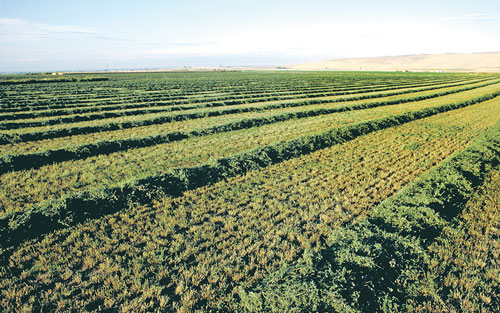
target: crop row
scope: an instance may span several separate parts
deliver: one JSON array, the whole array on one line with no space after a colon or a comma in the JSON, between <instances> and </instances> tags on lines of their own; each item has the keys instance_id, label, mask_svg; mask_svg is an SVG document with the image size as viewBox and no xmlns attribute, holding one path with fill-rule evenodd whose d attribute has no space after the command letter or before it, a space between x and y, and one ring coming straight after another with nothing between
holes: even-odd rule
<instances>
[{"instance_id":1,"label":"crop row","mask_svg":"<svg viewBox=\"0 0 500 313\"><path fill-rule=\"evenodd\" d=\"M8 104L4 103L3 108L17 110L25 108L31 110L41 107L51 108L54 105L59 105L78 107L89 105L97 101L101 104L125 103L126 102L131 103L145 101L145 102L158 101L185 100L191 100L201 99L205 96L221 95L230 96L226 91L222 93L212 88L210 92L204 92L197 90L172 91L167 88L159 93L157 92L146 92L142 90L134 90L122 91L117 94L109 94L109 88L105 89L104 93L95 94L90 91L86 94L79 93L73 94L74 90L70 88L67 92L71 94L63 94L56 97L58 93L54 90L40 90L39 97L43 97L46 103L40 101L42 98L37 101L32 101L37 99L37 94L32 92L28 94L26 100L30 99L30 102L23 104L23 97L16 93L16 102ZM249 90L242 94L252 94L256 95L276 92L280 93L293 92L299 92L316 91L316 88L294 88L291 90L288 88L278 88L276 89L271 86L257 91ZM339 88L343 90L344 86L332 86L328 88L323 84L318 86L319 90L327 90L331 88ZM363 85L352 85L351 88L371 88ZM234 91L233 87L227 91Z\"/></svg>"},{"instance_id":2,"label":"crop row","mask_svg":"<svg viewBox=\"0 0 500 313\"><path fill-rule=\"evenodd\" d=\"M459 217L455 222L445 229L429 248L430 262L429 274L438 287L437 293L440 299L456 312L500 312L500 266L499 262L500 250L500 243L498 239L500 235L500 169L496 169L486 178L484 183L469 200ZM438 303L432 303L429 309L430 312L437 312L442 309Z\"/></svg>"},{"instance_id":3,"label":"crop row","mask_svg":"<svg viewBox=\"0 0 500 313\"><path fill-rule=\"evenodd\" d=\"M420 103L381 107L372 109L338 113L329 115L323 115L306 119L293 120L246 129L200 137L143 148L92 157L82 160L76 160L54 164L35 169L17 172L11 172L0 176L0 181L3 187L0 191L0 206L3 211L18 210L47 198L62 196L69 191L95 186L106 187L111 187L123 180L129 180L144 176L157 175L172 167L181 167L198 165L212 158L219 158L260 146L268 145L280 140L290 140L301 136L313 134L331 128L354 124L368 120L380 118L446 103L441 100L428 100L429 103Z\"/></svg>"},{"instance_id":4,"label":"crop row","mask_svg":"<svg viewBox=\"0 0 500 313\"><path fill-rule=\"evenodd\" d=\"M4 186L0 192L0 207L2 212L19 211L45 199L63 197L67 192L82 190L93 187L108 188L114 187L121 181L137 180L138 178L159 175L171 168L196 166L209 160L221 158L260 146L265 146L280 141L287 141L302 136L314 134L332 128L351 125L365 121L403 113L443 104L443 102L435 100L425 104L420 103L383 107L365 110L337 113L304 119L281 122L264 126L193 138L159 145L92 157L81 160L75 160L44 166L40 168L16 172L10 172L0 176L0 183Z\"/></svg>"},{"instance_id":5,"label":"crop row","mask_svg":"<svg viewBox=\"0 0 500 313\"><path fill-rule=\"evenodd\" d=\"M0 125L0 129L15 129L29 127L36 127L61 124L112 118L117 117L155 113L187 110L199 108L210 107L228 106L233 105L283 100L299 98L307 98L311 95L303 94L297 97L277 97L273 96L269 97L253 99L239 99L234 101L212 102L201 105L189 106L172 106L171 104L165 107L159 107L145 109L141 109L113 112L106 111L101 113L97 113L90 115L78 115L48 119L2 123ZM325 97L363 93L368 90L350 90L347 92L336 92L322 93L319 97ZM399 87L389 89L385 88L375 90L371 89L370 92L377 91L396 90L403 87ZM441 88L464 85L463 83L461 84L456 84L441 86ZM28 117L29 119L36 116Z\"/></svg>"},{"instance_id":6,"label":"crop row","mask_svg":"<svg viewBox=\"0 0 500 313\"><path fill-rule=\"evenodd\" d=\"M261 168L322 149L357 137L361 135L409 122L415 120L489 100L500 95L500 90L494 94L487 95L464 102L439 106L406 113L385 118L329 130L317 135L302 137L286 142L281 142L216 160L200 166L187 168L179 168L157 176L143 178L115 188L85 191L71 194L60 200L52 200L36 205L30 209L5 216L1 219L2 248L9 247L27 238L49 232L63 226L78 223L87 218L96 217L116 211L131 202L147 202L159 194L178 195L184 191L214 183L225 178L243 174L251 170ZM90 212L87 208L94 208Z\"/></svg>"},{"instance_id":7,"label":"crop row","mask_svg":"<svg viewBox=\"0 0 500 313\"><path fill-rule=\"evenodd\" d=\"M207 75L207 79L201 80L195 76L183 81L177 75L161 74L156 76L130 75L135 81L120 80L119 75L108 75L112 80L99 84L56 84L48 86L27 85L20 88L1 88L11 93L16 92L20 97L25 96L25 99L37 100L45 98L59 101L86 100L97 91L97 96L127 96L125 97L148 95L154 96L163 95L190 95L216 92L249 93L265 92L274 90L285 91L297 91L301 89L306 90L317 88L347 86L365 86L395 82L402 84L410 84L416 81L429 82L447 81L469 79L469 77L462 77L456 75L440 79L409 76L404 79L395 79L386 75L376 78L372 74L367 77L347 77L350 75L300 75L299 80L290 80L299 75L292 74L283 74L277 79L266 78L262 73L258 74L258 79L252 79L249 73L241 73L239 78L228 76ZM228 83L221 86L219 78ZM58 99L53 96L64 97Z\"/></svg>"},{"instance_id":8,"label":"crop row","mask_svg":"<svg viewBox=\"0 0 500 313\"><path fill-rule=\"evenodd\" d=\"M297 107L277 109L259 112L251 112L205 118L201 122L198 120L188 120L148 126L138 127L120 130L110 131L66 137L61 137L31 142L22 142L14 144L0 145L0 155L7 154L15 154L38 153L48 150L63 149L70 146L77 146L104 141L112 141L126 139L136 139L178 131L185 132L190 132L227 124L239 122L245 119L263 118L284 113L297 112L306 109L331 108L336 107L342 103L311 105L304 107ZM460 101L460 94L453 96L449 95L439 99L446 101ZM379 101L392 101L404 98L404 95L383 98L379 98ZM413 96L424 95L429 95L433 92L421 92L413 94ZM351 105L366 103L366 101L361 100L350 102ZM477 95L481 93L474 93ZM429 102L432 100L425 100Z\"/></svg>"},{"instance_id":9,"label":"crop row","mask_svg":"<svg viewBox=\"0 0 500 313\"><path fill-rule=\"evenodd\" d=\"M0 85L7 85L28 84L49 83L82 82L108 81L108 78L102 77L95 77L69 78L66 77L62 78L50 78L28 79L18 79L4 80L0 80Z\"/></svg>"},{"instance_id":10,"label":"crop row","mask_svg":"<svg viewBox=\"0 0 500 313\"><path fill-rule=\"evenodd\" d=\"M40 168L16 172L10 172L0 176L0 183L4 186L0 191L0 212L20 211L45 199L62 197L67 193L93 187L106 188L113 188L121 181L128 181L161 174L171 168L195 166L213 159L221 158L256 147L269 145L281 140L290 140L324 131L326 129L352 125L366 121L434 107L449 103L468 100L473 100L475 96L484 94L488 91L496 91L496 87L491 86L483 90L467 92L465 96L462 94L450 95L439 98L413 103L379 107L371 109L343 112L295 120L290 120L252 128L205 136L142 148L103 155L44 166Z\"/></svg>"},{"instance_id":11,"label":"crop row","mask_svg":"<svg viewBox=\"0 0 500 313\"><path fill-rule=\"evenodd\" d=\"M210 74L203 79L199 79L199 75L192 75L185 80L180 80L178 75L167 74L155 75L128 75L127 79L120 80L120 75L109 75L110 81L98 83L60 84L51 86L45 85L32 86L27 85L22 88L3 88L9 95L17 96L0 99L5 104L10 103L11 108L21 105L30 104L35 107L44 105L58 104L67 106L79 102L83 103L88 100L97 99L127 102L136 102L142 99L149 101L170 95L177 96L183 95L187 96L208 94L237 92L246 93L265 92L274 90L285 91L289 89L297 91L301 89L308 90L308 88L331 86L335 88L346 86L365 86L397 83L402 84L411 84L417 82L427 83L455 81L472 78L456 75L444 76L438 79L423 75L403 75L395 80L392 75L383 74L378 77L374 75L367 75L366 77L349 75L299 75L290 73L267 78L261 73L254 78L248 72L236 75L219 76ZM128 79L134 77L133 81Z\"/></svg>"},{"instance_id":12,"label":"crop row","mask_svg":"<svg viewBox=\"0 0 500 313\"><path fill-rule=\"evenodd\" d=\"M82 107L58 109L53 109L45 111L32 111L17 113L6 114L0 115L0 120L13 120L33 118L44 117L48 117L87 113L106 111L110 111L122 109L128 109L162 106L177 104L185 104L192 101L183 101L167 102L165 101L152 103L142 102L138 103L113 105L108 102L98 101L100 102L90 107ZM308 90L298 90L293 93L287 92L280 92L279 95L302 94L312 91L317 91L318 89L311 90L307 89ZM335 91L346 90L357 90L357 88L342 86L334 88ZM219 97L217 98L212 98L211 101L215 102L225 100L231 100L224 97ZM231 98L240 100L248 98L248 94L241 94L246 97L235 97ZM332 87L321 87L320 89L324 91L332 91ZM358 88L363 89L369 88L371 87L359 87ZM124 100L123 98L119 98L120 102ZM193 102L199 102L199 100L194 100ZM206 102L210 102L207 98ZM278 95L276 92L274 96ZM379 87L381 86L375 85L375 86Z\"/></svg>"},{"instance_id":13,"label":"crop row","mask_svg":"<svg viewBox=\"0 0 500 313\"><path fill-rule=\"evenodd\" d=\"M238 285L259 281L281 264L292 262L306 251L318 250L335 227L351 219L349 210L367 208L382 200L453 152L461 149L491 123L491 105L472 121L482 104L442 114L365 136L300 158L294 159L211 186L191 191L176 199L165 198L151 207L139 207L49 235L42 240L20 245L9 259L5 271L0 272L0 287L3 291L2 305L10 310L39 310L42 305L48 310L104 310L115 307L125 311L170 310L233 311L239 296L245 296ZM273 291L284 301L290 298L281 292L288 281L298 300L308 294L313 301L317 290L304 278L304 285L296 284L294 277L287 276ZM276 281L271 280L269 286L277 286ZM413 145L401 145L402 140Z\"/></svg>"},{"instance_id":14,"label":"crop row","mask_svg":"<svg viewBox=\"0 0 500 313\"><path fill-rule=\"evenodd\" d=\"M388 90L395 89L402 89L414 87L429 86L443 84L441 82L431 84L421 83L414 83L406 85L398 83L391 84L375 88L367 87L360 87L359 91L349 89L345 91L322 92L309 94L302 92L298 94L289 96L266 96L259 95L253 98L243 98L240 96L227 96L211 97L199 99L193 98L173 100L174 99L164 99L160 98L154 99L150 99L146 102L142 101L147 99L134 98L127 101L123 99L114 100L110 102L100 101L84 105L71 106L67 103L43 106L37 105L30 106L29 108L16 105L11 108L7 107L2 109L3 112L9 112L9 113L26 111L28 109L31 111L60 109L95 109L96 105L102 109L104 104L113 104L120 103L118 107L143 107L159 105L165 105L164 101L170 105L179 104L202 103L209 102L222 101L230 103L236 101L256 102L303 98L309 98L329 96L340 95L346 95L358 93L365 93ZM478 81L488 80L488 78L483 78ZM140 102L139 105L135 103ZM129 104L123 104L127 102Z\"/></svg>"},{"instance_id":15,"label":"crop row","mask_svg":"<svg viewBox=\"0 0 500 313\"><path fill-rule=\"evenodd\" d=\"M371 212L368 218L357 224L334 230L326 240L326 247L317 253L309 253L297 264L280 269L269 275L257 286L240 292L243 307L252 312L265 312L269 310L287 311L300 303L306 311L319 307L321 311L362 312L389 311L413 312L430 311L468 311L478 305L481 311L492 312L498 307L498 301L491 298L491 294L480 294L485 281L478 286L472 282L455 290L453 286L453 276L443 276L443 272L436 274L435 268L456 270L463 258L449 253L464 253L463 246L454 248L449 241L443 242L457 233L454 225L449 222L451 218L460 214L478 186L482 183L491 171L500 166L500 122L494 127L471 146L423 176L393 197L383 202ZM489 254L484 249L480 258L473 261L480 263ZM440 261L438 252L444 253L448 249L448 257ZM472 295L478 297L472 302L460 297ZM434 242L442 234L441 247ZM486 278L495 281L491 273L485 273ZM303 293L308 286L313 290L307 294ZM475 275L473 270L462 275ZM489 270L497 271L493 265ZM440 266L439 261L446 262Z\"/></svg>"},{"instance_id":16,"label":"crop row","mask_svg":"<svg viewBox=\"0 0 500 313\"><path fill-rule=\"evenodd\" d=\"M47 124L47 125L58 124L68 122L74 122L86 120L100 119L125 115L131 115L157 112L159 110L164 112L206 107L228 105L244 104L250 101L251 103L265 101L280 100L280 97L267 97L269 98L253 99L246 99L226 100L222 102L212 102L216 100L223 100L224 98L213 99L205 104L192 105L188 106L179 106L180 103L185 103L199 102L194 100L179 101L168 103L141 103L129 105L123 105L105 106L100 103L99 105L85 108L77 108L75 113L81 114L84 111L102 112L103 113L84 116L64 117L56 119L41 121L34 123L32 121L17 123L5 123L0 126L5 129L9 129L8 128L31 127ZM108 112L108 110L121 109L133 109L135 108L140 108L134 112L125 112ZM46 113L51 114L55 113L60 114L60 110L52 110L48 111L42 111L38 113ZM76 109L69 109L69 113ZM161 107L155 110L154 107ZM294 97L286 97L290 99ZM64 111L68 111L67 107ZM33 112L28 114L34 114Z\"/></svg>"},{"instance_id":17,"label":"crop row","mask_svg":"<svg viewBox=\"0 0 500 313\"><path fill-rule=\"evenodd\" d=\"M135 121L111 122L106 122L99 125L78 126L67 128L64 124L63 128L48 130L31 131L11 134L7 133L0 134L0 144L5 144L17 142L30 141L92 133L97 132L107 131L168 123L173 121L177 121L191 119L197 119L205 117L217 116L247 112L265 111L265 110L324 103L330 103L362 100L383 97L405 94L410 91L395 92L369 95L365 96L357 96L348 98L313 100L298 102L288 102L265 105L253 105L224 109L215 108L202 110L198 112L185 113L173 115L150 117L150 118L138 116ZM420 91L432 90L436 87L431 87ZM486 86L491 85L497 82L490 82L485 84ZM474 89L472 86L467 88Z\"/></svg>"},{"instance_id":18,"label":"crop row","mask_svg":"<svg viewBox=\"0 0 500 313\"><path fill-rule=\"evenodd\" d=\"M348 111L372 108L388 105L392 105L425 100L473 89L481 87L479 86L450 90L437 93L424 95L408 98L397 99L392 101L372 102L346 106L313 108L306 110L259 117L249 118L225 124L218 125L202 129L198 129L190 131L175 131L163 134L155 135L139 138L131 138L109 141L104 141L78 146L72 146L56 150L47 150L35 153L25 154L10 154L4 155L0 160L0 174L13 170L20 170L39 167L44 165L71 160L82 159L102 154L107 154L130 149L147 147L197 136L204 136L212 134L231 131L265 125L292 119L297 119Z\"/></svg>"}]
</instances>

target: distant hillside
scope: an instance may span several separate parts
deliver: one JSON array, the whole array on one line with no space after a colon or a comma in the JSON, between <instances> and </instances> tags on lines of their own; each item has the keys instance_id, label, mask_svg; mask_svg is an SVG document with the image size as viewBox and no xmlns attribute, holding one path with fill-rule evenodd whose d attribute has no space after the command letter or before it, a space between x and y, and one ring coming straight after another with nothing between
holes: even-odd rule
<instances>
[{"instance_id":1,"label":"distant hillside","mask_svg":"<svg viewBox=\"0 0 500 313\"><path fill-rule=\"evenodd\" d=\"M397 56L362 58L338 59L306 63L289 66L290 69L305 70L334 70L399 71L438 71L477 72L500 72L500 52L491 52L487 53L455 54L450 53L444 54L424 54Z\"/></svg>"}]
</instances>

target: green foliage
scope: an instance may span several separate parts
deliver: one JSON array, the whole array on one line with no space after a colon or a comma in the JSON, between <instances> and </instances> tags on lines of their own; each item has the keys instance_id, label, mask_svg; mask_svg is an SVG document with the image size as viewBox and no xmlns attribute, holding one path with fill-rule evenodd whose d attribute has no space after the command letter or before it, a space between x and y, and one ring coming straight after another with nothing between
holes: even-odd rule
<instances>
[{"instance_id":1,"label":"green foliage","mask_svg":"<svg viewBox=\"0 0 500 313\"><path fill-rule=\"evenodd\" d=\"M339 286L330 284L339 274L329 263L325 263L321 255L316 254L309 250L305 250L303 257L291 266L286 264L275 271L266 276L262 284L252 291L247 292L243 286L240 286L238 294L240 298L240 306L238 310L244 312L301 312L305 313L310 312L361 312L354 309L344 302L338 290ZM322 268L317 268L319 263Z\"/></svg>"},{"instance_id":2,"label":"green foliage","mask_svg":"<svg viewBox=\"0 0 500 313\"><path fill-rule=\"evenodd\" d=\"M365 134L436 114L489 100L500 95L500 90L494 94L482 96L465 102L440 106L394 116L330 130L314 136L302 137L285 143L283 142L217 160L213 165L209 164L191 168L179 170L155 177L144 178L118 191L114 188L101 193L105 195L109 193L116 194L117 201L112 197L106 196L99 201L99 206L106 208L101 212L114 212L131 202L146 203L150 200L139 190L157 189L166 194L175 196L183 191L196 188L219 181L224 178L243 174L249 171L261 168L322 149L332 145L344 142ZM0 228L2 236L1 248L6 248L33 236L40 235L39 231L25 233L24 229L37 228L49 232L66 224L67 217L59 218L58 224L54 224L50 217L50 222L38 215L47 212L56 212L62 216L78 214L83 217L87 216L86 209L95 207L94 199L87 203L86 194L77 192L66 197L53 207L51 203L42 203L36 206L36 209L8 215L1 219L15 221L8 224L13 226ZM25 218L25 214L37 214L37 219ZM85 218L73 218L73 223L81 222ZM5 221L0 221L0 226L7 225ZM27 221L27 224L17 222L18 220ZM44 223L48 223L47 227L42 227Z\"/></svg>"},{"instance_id":3,"label":"green foliage","mask_svg":"<svg viewBox=\"0 0 500 313\"><path fill-rule=\"evenodd\" d=\"M19 122L8 122L0 124L0 129L9 130L30 127L37 127L78 122L112 118L126 116L132 116L145 114L189 110L207 107L217 107L216 111L180 114L164 119L155 119L148 121L135 122L141 125L151 125L189 119L196 119L211 116L215 116L247 112L255 112L267 110L327 103L343 102L368 99L384 96L390 96L402 94L400 92L390 93L376 94L368 96L344 98L317 100L309 100L298 102L290 102L245 108L240 105L258 102L269 101L286 100L282 98L272 98L236 101L216 102L211 102L205 105L187 106L168 106L164 108L130 110L114 112L105 112L100 114L84 115L79 115L39 121ZM376 107L384 105L391 105L424 100L492 85L498 83L496 80L485 83L422 96L410 97L390 101L386 101L350 106L346 106L334 109L307 111L303 113L323 114ZM433 87L428 87L410 91L414 92L433 90L453 86L459 86L465 83ZM330 93L326 94L320 94L315 96L322 97L341 95L345 93ZM238 109L230 109L220 110L220 107L238 105ZM133 126L125 122L120 124L122 128L129 128ZM32 118L37 115L34 113L26 114L22 118ZM395 89L398 88L394 87L391 89L383 88L382 91ZM380 89L373 89L369 92L380 91ZM91 132L91 129L85 129L85 133ZM300 117L315 116L305 114ZM70 133L77 133L75 130Z\"/></svg>"},{"instance_id":4,"label":"green foliage","mask_svg":"<svg viewBox=\"0 0 500 313\"><path fill-rule=\"evenodd\" d=\"M107 81L109 78L101 77L77 77L79 78L71 77L72 78L64 77L41 77L39 78L10 79L8 80L0 80L0 85L5 85L28 84L50 83L73 82L88 82L103 81Z\"/></svg>"},{"instance_id":5,"label":"green foliage","mask_svg":"<svg viewBox=\"0 0 500 313\"><path fill-rule=\"evenodd\" d=\"M66 128L43 131L26 132L10 134L11 133L0 134L0 144L15 143L21 141L31 141L92 133L125 129L144 126L156 125L179 121L235 114L239 113L268 111L274 109L300 107L320 104L361 100L403 94L416 90L397 92L347 98L316 100L310 100L298 102L289 102L255 106L240 106L228 109L221 109L217 107L238 104L247 104L248 101L214 104L215 110L205 110L194 112L163 116L162 115L133 121L113 122L102 125L77 126ZM326 109L307 110L300 112L273 116L271 121L267 120L267 122L281 121L294 118L303 118L325 114L378 107L388 105L393 105L429 99L492 85L499 82L495 80L483 84L432 94L394 100L369 103ZM162 110L142 110L140 111L108 112L101 115L94 114L89 116L78 115L74 117L66 117L42 121L30 122L17 122L0 124L0 129L11 129L70 123L85 121L91 121L102 118L109 118L162 112ZM166 112L175 111L182 109L196 109L200 106L183 108L176 106L165 109ZM443 86L429 87L415 91L424 91L442 88ZM258 120L254 122L258 126L262 119ZM264 99L268 101L281 99ZM255 102L262 102L258 98Z\"/></svg>"},{"instance_id":6,"label":"green foliage","mask_svg":"<svg viewBox=\"0 0 500 313\"><path fill-rule=\"evenodd\" d=\"M6 130L0 156L2 190L0 194L0 307L7 312L36 311L297 312L496 312L499 307L499 202L498 173L500 153L500 125L490 127L498 121L497 78L493 75L406 73L283 73L232 72L228 73L175 73L101 74L109 80L38 84L0 85L0 117ZM153 127L141 126L151 112L158 118L175 118ZM55 138L33 137L29 142L20 137L53 130ZM71 137L69 130L96 126L89 133ZM0 77L0 80L47 78L29 75ZM340 101L353 101L347 105L336 105ZM110 124L117 129L105 133Z\"/></svg>"},{"instance_id":7,"label":"green foliage","mask_svg":"<svg viewBox=\"0 0 500 313\"><path fill-rule=\"evenodd\" d=\"M322 292L311 292L307 301L316 307L327 306L332 299L331 294L336 295L335 299L363 312L405 312L414 310L419 306L424 308L426 303L442 304L440 292L434 288L435 283L429 274L433 266L427 248L448 225L447 220L457 215L464 207L473 194L473 189L483 182L489 170L500 166L500 124L497 124L473 145L429 172L391 198L383 202L372 211L368 218L357 224L343 228L336 229L327 240L326 248L313 257L313 262L299 262L294 266L286 265L275 273L272 273L255 287L242 290L242 307L252 306L274 308L281 299L301 299L303 284L311 280L310 284ZM290 311L299 304L288 300L284 311ZM296 279L296 272L305 272L314 274ZM280 277L278 284L269 283L276 276Z\"/></svg>"}]
</instances>

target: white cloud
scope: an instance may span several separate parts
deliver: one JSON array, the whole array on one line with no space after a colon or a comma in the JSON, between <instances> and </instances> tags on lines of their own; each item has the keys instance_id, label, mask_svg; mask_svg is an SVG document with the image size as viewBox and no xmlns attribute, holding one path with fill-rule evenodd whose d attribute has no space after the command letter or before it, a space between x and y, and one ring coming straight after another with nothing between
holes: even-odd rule
<instances>
[{"instance_id":1,"label":"white cloud","mask_svg":"<svg viewBox=\"0 0 500 313\"><path fill-rule=\"evenodd\" d=\"M28 58L19 58L15 60L16 62L21 63L33 63L41 61L39 57L30 57Z\"/></svg>"},{"instance_id":2,"label":"white cloud","mask_svg":"<svg viewBox=\"0 0 500 313\"><path fill-rule=\"evenodd\" d=\"M139 65L155 67L163 64L188 65L195 60L199 64L210 62L221 64L228 62L245 62L244 58L279 64L293 60L297 63L307 61L347 57L357 57L427 53L500 51L500 36L492 27L467 27L464 22L458 23L445 20L432 21L424 20L360 20L338 21L326 23L298 23L276 26L256 26L243 29L229 28L225 31L217 33L200 32L194 36L184 37L171 35L172 30L166 29L154 37L154 31L148 37L126 40L104 34L98 30L78 26L42 24L19 19L0 18L0 70L11 69L33 69L36 62L41 69L48 64L57 69L61 63L70 70L73 64L83 64L73 68L98 68L133 67ZM470 15L470 19L486 18L484 15Z\"/></svg>"},{"instance_id":3,"label":"white cloud","mask_svg":"<svg viewBox=\"0 0 500 313\"><path fill-rule=\"evenodd\" d=\"M68 34L73 35L77 34L82 35L88 35L92 36L99 35L99 33L82 27L61 25L53 25L37 23L32 22L20 19L4 18L0 18L0 35L4 36L8 36L19 39L47 38L62 34Z\"/></svg>"},{"instance_id":4,"label":"white cloud","mask_svg":"<svg viewBox=\"0 0 500 313\"><path fill-rule=\"evenodd\" d=\"M25 41L41 39L45 39L54 40L72 38L86 38L106 40L118 40L122 41L126 39L109 36L99 31L79 26L46 24L33 22L21 19L5 18L0 18L0 36L5 40L7 39L11 41Z\"/></svg>"},{"instance_id":5,"label":"white cloud","mask_svg":"<svg viewBox=\"0 0 500 313\"><path fill-rule=\"evenodd\" d=\"M500 50L500 39L497 35L461 27L449 25L443 22L392 20L394 21L356 21L310 24L297 24L274 27L266 27L234 31L215 35L204 38L205 43L186 45L167 45L153 49L139 51L136 55L151 56L155 55L178 56L207 56L249 54L260 55L275 55L313 57L346 57L422 53L467 52Z\"/></svg>"},{"instance_id":6,"label":"white cloud","mask_svg":"<svg viewBox=\"0 0 500 313\"><path fill-rule=\"evenodd\" d=\"M477 22L496 21L500 21L500 16L493 16L488 14L480 13L470 13L472 14L461 15L463 16L458 16L442 17L441 20L444 21L460 21Z\"/></svg>"}]
</instances>

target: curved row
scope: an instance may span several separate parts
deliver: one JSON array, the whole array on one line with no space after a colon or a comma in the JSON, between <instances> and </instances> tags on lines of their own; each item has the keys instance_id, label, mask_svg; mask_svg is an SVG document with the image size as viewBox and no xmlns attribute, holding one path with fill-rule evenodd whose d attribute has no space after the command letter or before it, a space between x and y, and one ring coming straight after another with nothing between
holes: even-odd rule
<instances>
[{"instance_id":1,"label":"curved row","mask_svg":"<svg viewBox=\"0 0 500 313\"><path fill-rule=\"evenodd\" d=\"M18 142L33 141L51 138L54 138L98 132L122 129L131 128L142 126L155 125L190 119L198 119L206 117L219 116L247 112L255 112L273 109L317 104L341 102L361 100L405 94L413 92L438 89L441 87L429 87L416 90L404 91L396 91L394 92L352 97L347 98L316 100L312 100L297 102L288 102L261 106L247 107L238 107L229 109L192 113L186 113L175 115L161 116L153 118L135 121L118 122L95 126L74 126L76 127L44 131L8 134L4 133L0 135L0 144L6 144ZM492 85L498 82L496 81L486 83L482 85L465 88L461 91Z\"/></svg>"},{"instance_id":2,"label":"curved row","mask_svg":"<svg viewBox=\"0 0 500 313\"><path fill-rule=\"evenodd\" d=\"M489 85L483 85L446 91L433 94L387 101L366 103L330 108L326 108L314 109L255 118L245 119L239 121L197 130L181 132L179 131L139 138L134 138L110 141L105 141L79 146L28 154L12 155L3 155L0 159L0 174L13 170L21 170L38 167L49 164L70 160L82 159L102 154L108 154L129 149L147 147L197 136L204 136L212 134L254 127L293 119L297 119L348 111L372 108L389 105L394 105L425 100L482 87Z\"/></svg>"},{"instance_id":3,"label":"curved row","mask_svg":"<svg viewBox=\"0 0 500 313\"><path fill-rule=\"evenodd\" d=\"M305 137L252 150L196 167L175 169L162 175L142 179L117 188L78 192L59 200L52 200L36 205L32 209L8 215L0 219L1 249L5 250L27 239L36 237L54 230L78 223L89 218L96 218L116 211L130 203L147 203L159 195L165 194L175 196L187 190L214 183L225 178L243 174L251 170L262 168L274 164L343 142L371 132L391 127L444 112L483 102L500 96L500 91L460 103L443 105L362 123L355 125L329 130L318 135Z\"/></svg>"},{"instance_id":4,"label":"curved row","mask_svg":"<svg viewBox=\"0 0 500 313\"><path fill-rule=\"evenodd\" d=\"M347 94L355 94L357 89L364 93L371 92L395 89L400 89L423 86L429 86L443 84L442 82L431 83L413 82L406 84L402 84L399 82L392 84L385 84L376 88L363 86L356 88L349 88L345 89L345 93L339 92L319 92L310 94L302 92L297 95L291 96L266 96L258 95L252 98L237 96L222 96L203 99L190 98L170 101L166 100L171 105L213 102L218 101L222 101L230 103L233 101L237 102L250 101L256 102L302 98L318 97ZM137 108L155 106L165 106L165 103L157 101L163 101L163 98L158 98L144 103L139 99L135 99L129 104L121 104L117 106L116 102L122 103L127 102L122 99L115 101L109 103L105 101L99 101L99 110L104 110L108 104L115 104L110 107L127 108ZM43 106L36 105L29 108L30 111L50 110L61 109L66 109L70 108L83 110L92 109L96 109L95 103L84 105L71 106L66 103L62 104ZM3 108L2 112L21 112L26 110L24 108L15 106L14 108ZM490 78L483 78L478 80L474 80L475 82L487 80ZM142 102L138 104L133 104L137 102Z\"/></svg>"},{"instance_id":5,"label":"curved row","mask_svg":"<svg viewBox=\"0 0 500 313\"><path fill-rule=\"evenodd\" d=\"M240 289L240 310L252 312L266 311L271 308L287 311L295 307L294 298L301 303L306 311L316 306L326 311L335 310L343 312L373 312L396 307L403 311L417 311L431 308L437 311L450 309L449 299L441 298L441 292L429 274L435 266L427 249L449 224L450 219L459 213L491 170L499 168L500 162L500 123L485 133L477 142L424 175L399 193L383 202L372 211L368 218L357 224L334 230L327 240L327 247L318 253L309 253L297 263L280 269L270 274L260 283L253 286ZM315 290L304 298L304 287L310 286Z\"/></svg>"}]
</instances>

